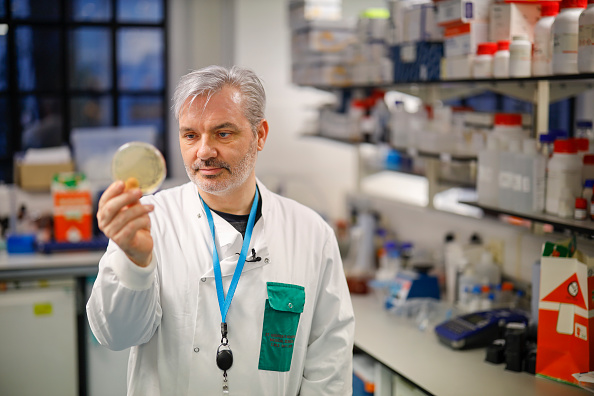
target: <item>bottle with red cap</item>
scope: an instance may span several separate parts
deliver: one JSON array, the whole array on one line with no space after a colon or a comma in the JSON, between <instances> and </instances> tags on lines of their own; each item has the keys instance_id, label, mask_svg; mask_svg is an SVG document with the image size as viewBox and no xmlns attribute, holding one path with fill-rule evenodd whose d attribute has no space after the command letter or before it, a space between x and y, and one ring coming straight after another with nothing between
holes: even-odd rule
<instances>
[{"instance_id":1,"label":"bottle with red cap","mask_svg":"<svg viewBox=\"0 0 594 396\"><path fill-rule=\"evenodd\" d=\"M587 9L580 15L578 25L579 25L578 40L578 71L581 73L594 73L594 0L589 0L588 3Z\"/></svg>"},{"instance_id":2,"label":"bottle with red cap","mask_svg":"<svg viewBox=\"0 0 594 396\"><path fill-rule=\"evenodd\" d=\"M509 62L510 56L509 47L510 43L509 40L502 40L497 42L497 51L494 56L493 61L493 76L496 78L509 78Z\"/></svg>"},{"instance_id":3,"label":"bottle with red cap","mask_svg":"<svg viewBox=\"0 0 594 396\"><path fill-rule=\"evenodd\" d=\"M586 154L583 159L582 176L582 182L584 182L589 179L594 179L594 154Z\"/></svg>"},{"instance_id":4,"label":"bottle with red cap","mask_svg":"<svg viewBox=\"0 0 594 396\"><path fill-rule=\"evenodd\" d=\"M532 76L546 76L552 74L551 63L551 59L552 55L551 50L551 28L554 21L555 17L559 12L559 3L556 1L548 1L541 3L541 17L536 24L534 28L534 42L532 60Z\"/></svg>"},{"instance_id":5,"label":"bottle with red cap","mask_svg":"<svg viewBox=\"0 0 594 396\"><path fill-rule=\"evenodd\" d=\"M561 10L554 20L551 30L551 34L553 42L552 67L553 74L578 74L578 68L577 62L578 52L579 17L587 5L587 0L563 0L560 6Z\"/></svg>"},{"instance_id":6,"label":"bottle with red cap","mask_svg":"<svg viewBox=\"0 0 594 396\"><path fill-rule=\"evenodd\" d=\"M578 155L575 140L571 139L556 139L554 145L554 151L553 155L549 161L547 169L546 188L546 202L545 209L548 214L559 215L559 204L562 197L570 196L574 198L581 196L582 188L582 164Z\"/></svg>"},{"instance_id":7,"label":"bottle with red cap","mask_svg":"<svg viewBox=\"0 0 594 396\"><path fill-rule=\"evenodd\" d=\"M479 79L482 78L493 78L493 57L497 49L497 44L490 42L478 43L477 49L476 56L473 62L473 78Z\"/></svg>"},{"instance_id":8,"label":"bottle with red cap","mask_svg":"<svg viewBox=\"0 0 594 396\"><path fill-rule=\"evenodd\" d=\"M510 140L517 140L520 144L520 148L523 140L529 137L522 127L522 115L517 113L495 113L494 118L493 134L499 138L501 150L505 151L508 149Z\"/></svg>"}]
</instances>

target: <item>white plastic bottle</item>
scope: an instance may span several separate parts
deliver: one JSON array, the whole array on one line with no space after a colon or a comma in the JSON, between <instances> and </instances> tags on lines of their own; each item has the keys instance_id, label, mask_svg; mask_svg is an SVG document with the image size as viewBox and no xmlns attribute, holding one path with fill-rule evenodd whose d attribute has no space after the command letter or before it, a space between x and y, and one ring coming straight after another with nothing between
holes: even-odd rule
<instances>
[{"instance_id":1,"label":"white plastic bottle","mask_svg":"<svg viewBox=\"0 0 594 396\"><path fill-rule=\"evenodd\" d=\"M541 3L541 17L534 27L534 41L532 63L532 76L546 76L552 74L551 61L552 56L551 49L551 28L555 18L559 11L559 3L556 1L548 1Z\"/></svg>"},{"instance_id":2,"label":"white plastic bottle","mask_svg":"<svg viewBox=\"0 0 594 396\"><path fill-rule=\"evenodd\" d=\"M532 49L532 44L526 35L519 35L513 37L512 41L509 48L510 53L509 68L509 77L531 77L531 71Z\"/></svg>"},{"instance_id":3,"label":"white plastic bottle","mask_svg":"<svg viewBox=\"0 0 594 396\"><path fill-rule=\"evenodd\" d=\"M559 215L559 206L562 196L577 197L581 195L582 189L581 175L582 167L574 141L570 139L556 139L554 146L554 153L548 163L546 189L546 213L555 215Z\"/></svg>"},{"instance_id":4,"label":"white plastic bottle","mask_svg":"<svg viewBox=\"0 0 594 396\"><path fill-rule=\"evenodd\" d=\"M478 278L479 282L484 285L488 285L492 288L501 283L501 270L499 266L493 261L493 256L490 252L486 251L482 253L480 261L476 264L475 269L476 278Z\"/></svg>"},{"instance_id":5,"label":"white plastic bottle","mask_svg":"<svg viewBox=\"0 0 594 396\"><path fill-rule=\"evenodd\" d=\"M409 121L409 117L408 113L405 109L403 101L395 101L393 109L391 110L390 121L390 141L392 145L401 148L406 148L409 144L408 137Z\"/></svg>"},{"instance_id":6,"label":"white plastic bottle","mask_svg":"<svg viewBox=\"0 0 594 396\"><path fill-rule=\"evenodd\" d=\"M578 74L578 68L577 63L578 47L579 17L587 4L587 0L563 0L560 5L561 10L555 19L551 28L551 34L553 43L552 60L552 68L553 74Z\"/></svg>"},{"instance_id":7,"label":"white plastic bottle","mask_svg":"<svg viewBox=\"0 0 594 396\"><path fill-rule=\"evenodd\" d=\"M587 138L589 141L589 151L590 153L594 152L594 135L593 124L591 120L576 120L576 127L574 136L580 138ZM594 58L592 60L594 63Z\"/></svg>"},{"instance_id":8,"label":"white plastic bottle","mask_svg":"<svg viewBox=\"0 0 594 396\"><path fill-rule=\"evenodd\" d=\"M510 55L509 48L510 42L507 40L502 40L497 42L497 51L494 56L493 63L493 76L496 78L509 78L509 63Z\"/></svg>"},{"instance_id":9,"label":"white plastic bottle","mask_svg":"<svg viewBox=\"0 0 594 396\"><path fill-rule=\"evenodd\" d=\"M545 185L547 158L538 152L536 146L536 141L533 139L526 139L523 143L523 151L518 157L518 168L522 173L521 191L518 198L515 202L515 210L522 213L543 213L545 206Z\"/></svg>"},{"instance_id":10,"label":"white plastic bottle","mask_svg":"<svg viewBox=\"0 0 594 396\"><path fill-rule=\"evenodd\" d=\"M478 202L484 206L498 207L499 202L498 195L499 165L499 139L495 136L491 134L487 136L486 149L479 152L478 157L477 186Z\"/></svg>"},{"instance_id":11,"label":"white plastic bottle","mask_svg":"<svg viewBox=\"0 0 594 396\"><path fill-rule=\"evenodd\" d=\"M498 194L499 198L499 207L506 210L511 210L514 208L514 204L520 189L513 187L522 183L519 183L520 178L518 173L517 160L520 149L520 141L515 139L509 141L508 147L506 151L500 151L500 157L499 180L499 190Z\"/></svg>"},{"instance_id":12,"label":"white plastic bottle","mask_svg":"<svg viewBox=\"0 0 594 396\"><path fill-rule=\"evenodd\" d=\"M476 55L473 62L473 78L478 79L487 79L493 77L493 57L497 49L497 43L485 42L478 44Z\"/></svg>"},{"instance_id":13,"label":"white plastic bottle","mask_svg":"<svg viewBox=\"0 0 594 396\"><path fill-rule=\"evenodd\" d=\"M522 115L517 113L496 113L494 117L493 135L498 137L500 142L500 150L505 150L511 140L516 140L521 143L524 139L529 137L524 131L522 127Z\"/></svg>"},{"instance_id":14,"label":"white plastic bottle","mask_svg":"<svg viewBox=\"0 0 594 396\"><path fill-rule=\"evenodd\" d=\"M586 10L582 12L579 18L578 41L578 71L581 73L594 73L594 0L588 0L588 5Z\"/></svg>"}]
</instances>

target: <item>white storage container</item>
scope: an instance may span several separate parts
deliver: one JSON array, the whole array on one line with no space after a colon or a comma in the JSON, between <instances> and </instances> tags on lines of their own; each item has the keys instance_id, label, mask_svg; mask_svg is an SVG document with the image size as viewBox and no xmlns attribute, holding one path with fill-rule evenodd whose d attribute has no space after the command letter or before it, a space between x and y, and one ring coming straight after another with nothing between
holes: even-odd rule
<instances>
[{"instance_id":1,"label":"white storage container","mask_svg":"<svg viewBox=\"0 0 594 396\"><path fill-rule=\"evenodd\" d=\"M514 36L509 48L510 53L509 70L509 77L530 77L531 73L532 44L526 36L521 35L519 36Z\"/></svg>"},{"instance_id":2,"label":"white storage container","mask_svg":"<svg viewBox=\"0 0 594 396\"><path fill-rule=\"evenodd\" d=\"M560 201L564 195L569 195L574 198L580 196L582 191L582 164L578 155L575 143L572 139L557 139L554 144L554 153L548 163L546 189L546 212L555 215L559 215Z\"/></svg>"},{"instance_id":3,"label":"white storage container","mask_svg":"<svg viewBox=\"0 0 594 396\"><path fill-rule=\"evenodd\" d=\"M476 56L473 63L473 78L478 79L487 79L493 77L493 63L494 55L497 50L497 43L485 42L478 45Z\"/></svg>"},{"instance_id":4,"label":"white storage container","mask_svg":"<svg viewBox=\"0 0 594 396\"><path fill-rule=\"evenodd\" d=\"M587 8L579 17L578 44L578 71L581 73L594 73L594 0L589 0Z\"/></svg>"},{"instance_id":5,"label":"white storage container","mask_svg":"<svg viewBox=\"0 0 594 396\"><path fill-rule=\"evenodd\" d=\"M578 68L577 64L578 46L579 17L583 10L587 6L586 0L563 0L561 3L561 11L555 18L551 30L553 50L552 57L552 70L553 74L578 74Z\"/></svg>"},{"instance_id":6,"label":"white storage container","mask_svg":"<svg viewBox=\"0 0 594 396\"><path fill-rule=\"evenodd\" d=\"M532 76L544 76L552 74L552 68L551 64L552 56L551 28L555 18L559 11L559 3L555 1L549 1L541 3L541 17L535 26L534 31L534 40L532 64Z\"/></svg>"},{"instance_id":7,"label":"white storage container","mask_svg":"<svg viewBox=\"0 0 594 396\"><path fill-rule=\"evenodd\" d=\"M509 48L510 42L507 40L502 40L497 42L497 50L494 56L493 65L493 76L496 78L509 78L509 63L510 55Z\"/></svg>"}]
</instances>

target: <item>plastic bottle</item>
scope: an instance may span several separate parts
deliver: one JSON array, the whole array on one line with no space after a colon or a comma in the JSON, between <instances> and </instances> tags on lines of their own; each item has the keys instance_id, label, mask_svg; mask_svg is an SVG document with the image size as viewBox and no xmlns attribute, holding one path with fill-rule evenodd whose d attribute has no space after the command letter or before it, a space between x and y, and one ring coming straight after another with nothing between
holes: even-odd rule
<instances>
[{"instance_id":1,"label":"plastic bottle","mask_svg":"<svg viewBox=\"0 0 594 396\"><path fill-rule=\"evenodd\" d=\"M520 144L524 139L529 137L524 131L522 127L522 115L515 113L495 113L494 118L494 125L492 134L498 138L500 143L500 150L506 150L511 140L517 140Z\"/></svg>"},{"instance_id":2,"label":"plastic bottle","mask_svg":"<svg viewBox=\"0 0 594 396\"><path fill-rule=\"evenodd\" d=\"M503 40L497 42L497 50L495 53L493 60L493 76L496 78L509 78L509 62L510 56L509 47L510 43L509 40Z\"/></svg>"},{"instance_id":3,"label":"plastic bottle","mask_svg":"<svg viewBox=\"0 0 594 396\"><path fill-rule=\"evenodd\" d=\"M458 306L463 310L468 311L469 307L472 297L472 292L473 288L479 284L479 279L478 279L472 266L468 266L464 272L459 276L458 281L458 297L457 295Z\"/></svg>"},{"instance_id":4,"label":"plastic bottle","mask_svg":"<svg viewBox=\"0 0 594 396\"><path fill-rule=\"evenodd\" d=\"M594 154L586 154L583 159L582 164L582 182L584 182L589 179L594 179Z\"/></svg>"},{"instance_id":5,"label":"plastic bottle","mask_svg":"<svg viewBox=\"0 0 594 396\"><path fill-rule=\"evenodd\" d=\"M581 73L594 73L594 0L589 0L588 5L585 11L581 13L578 22L579 27L578 30L578 71Z\"/></svg>"},{"instance_id":6,"label":"plastic bottle","mask_svg":"<svg viewBox=\"0 0 594 396\"><path fill-rule=\"evenodd\" d=\"M521 192L515 202L514 210L523 213L543 213L545 205L545 191L546 175L547 157L536 151L536 144L534 139L525 139L523 145L523 151L518 157L518 170L522 172Z\"/></svg>"},{"instance_id":7,"label":"plastic bottle","mask_svg":"<svg viewBox=\"0 0 594 396\"><path fill-rule=\"evenodd\" d=\"M563 0L560 6L561 10L555 19L551 28L551 33L553 49L552 54L552 68L553 74L578 74L578 68L577 62L578 48L579 18L587 4L587 0Z\"/></svg>"},{"instance_id":8,"label":"plastic bottle","mask_svg":"<svg viewBox=\"0 0 594 396\"><path fill-rule=\"evenodd\" d=\"M586 138L576 138L578 137L574 138L579 156L582 161L586 154L588 154L589 150L589 140Z\"/></svg>"},{"instance_id":9,"label":"plastic bottle","mask_svg":"<svg viewBox=\"0 0 594 396\"><path fill-rule=\"evenodd\" d=\"M594 152L594 131L592 127L592 121L588 120L578 120L576 122L575 137L580 138L584 138L588 139L589 143L589 151L590 153ZM594 28L593 30L594 34Z\"/></svg>"},{"instance_id":10,"label":"plastic bottle","mask_svg":"<svg viewBox=\"0 0 594 396\"><path fill-rule=\"evenodd\" d=\"M548 1L541 3L541 17L536 24L534 28L534 41L532 63L532 76L546 76L552 74L552 70L551 61L552 57L551 32L551 27L555 18L559 11L559 3L556 1Z\"/></svg>"},{"instance_id":11,"label":"plastic bottle","mask_svg":"<svg viewBox=\"0 0 594 396\"><path fill-rule=\"evenodd\" d=\"M550 134L540 134L539 137L540 148L539 151L540 153L548 158L550 158L553 154L554 148L554 144L555 136L554 136Z\"/></svg>"},{"instance_id":12,"label":"plastic bottle","mask_svg":"<svg viewBox=\"0 0 594 396\"><path fill-rule=\"evenodd\" d=\"M481 284L486 285L493 286L498 285L501 281L501 271L498 265L494 262L493 257L491 253L487 251L482 253L480 261L476 264L475 269L476 277Z\"/></svg>"},{"instance_id":13,"label":"plastic bottle","mask_svg":"<svg viewBox=\"0 0 594 396\"><path fill-rule=\"evenodd\" d=\"M577 220L586 220L588 213L588 204L586 199L581 197L576 197L575 200L574 219Z\"/></svg>"},{"instance_id":14,"label":"plastic bottle","mask_svg":"<svg viewBox=\"0 0 594 396\"><path fill-rule=\"evenodd\" d=\"M409 146L408 136L409 120L409 116L402 101L395 101L390 117L390 141L393 146L405 148Z\"/></svg>"},{"instance_id":15,"label":"plastic bottle","mask_svg":"<svg viewBox=\"0 0 594 396\"><path fill-rule=\"evenodd\" d=\"M493 77L493 57L497 49L497 43L486 42L484 43L479 43L477 49L476 56L473 62L473 78L478 79L482 78L485 79Z\"/></svg>"},{"instance_id":16,"label":"plastic bottle","mask_svg":"<svg viewBox=\"0 0 594 396\"><path fill-rule=\"evenodd\" d=\"M521 177L518 171L518 164L517 160L520 152L520 141L514 139L509 142L508 151L501 151L500 154L499 181L499 208L509 210L513 210L521 188Z\"/></svg>"},{"instance_id":17,"label":"plastic bottle","mask_svg":"<svg viewBox=\"0 0 594 396\"><path fill-rule=\"evenodd\" d=\"M526 35L519 35L513 37L512 41L509 48L510 53L509 68L509 77L531 77L532 44Z\"/></svg>"},{"instance_id":18,"label":"plastic bottle","mask_svg":"<svg viewBox=\"0 0 594 396\"><path fill-rule=\"evenodd\" d=\"M573 140L567 139L557 139L554 144L554 153L548 163L546 189L546 212L555 215L559 215L559 203L564 191L568 193L563 198L572 197L570 205L572 207L574 198L581 195L582 185L581 179L582 168L582 164L577 154L577 149ZM573 214L573 209L570 209L571 215Z\"/></svg>"},{"instance_id":19,"label":"plastic bottle","mask_svg":"<svg viewBox=\"0 0 594 396\"><path fill-rule=\"evenodd\" d=\"M499 166L499 139L495 136L491 134L487 136L487 142L486 149L479 152L478 157L477 184L477 188L478 202L483 205L497 207L499 203L498 194Z\"/></svg>"}]
</instances>

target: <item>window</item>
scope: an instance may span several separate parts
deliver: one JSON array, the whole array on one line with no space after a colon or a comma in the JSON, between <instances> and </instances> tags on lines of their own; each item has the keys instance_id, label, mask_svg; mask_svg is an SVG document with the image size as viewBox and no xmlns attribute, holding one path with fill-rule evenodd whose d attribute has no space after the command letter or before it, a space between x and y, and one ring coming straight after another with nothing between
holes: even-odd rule
<instances>
[{"instance_id":1,"label":"window","mask_svg":"<svg viewBox=\"0 0 594 396\"><path fill-rule=\"evenodd\" d=\"M166 154L166 121L168 105L166 83L166 9L164 0L0 0L0 181L13 182L13 158L15 153L34 147L50 147L69 143L71 130L80 127L90 127L151 125L157 128L159 149Z\"/></svg>"}]
</instances>

